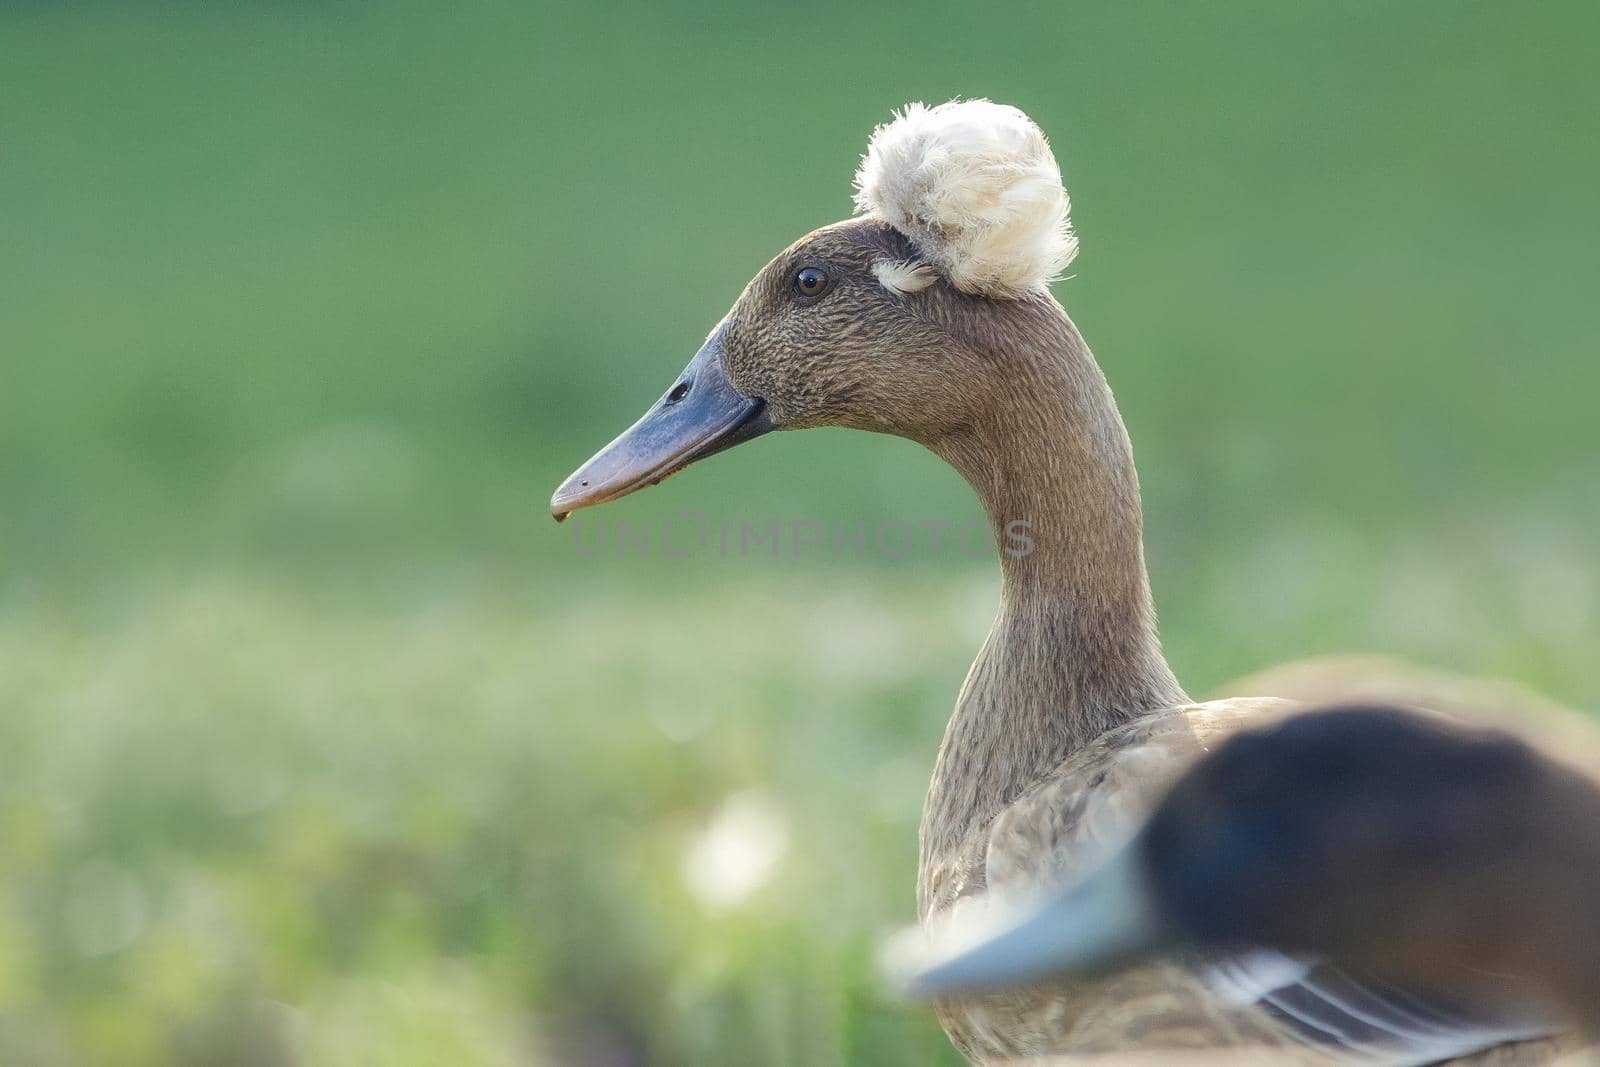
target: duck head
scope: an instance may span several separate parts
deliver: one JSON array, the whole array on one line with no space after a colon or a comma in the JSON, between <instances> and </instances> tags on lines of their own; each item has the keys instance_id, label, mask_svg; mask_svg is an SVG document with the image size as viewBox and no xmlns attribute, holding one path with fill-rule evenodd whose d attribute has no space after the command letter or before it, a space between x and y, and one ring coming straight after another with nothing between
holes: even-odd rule
<instances>
[{"instance_id":1,"label":"duck head","mask_svg":"<svg viewBox=\"0 0 1600 1067\"><path fill-rule=\"evenodd\" d=\"M995 410L997 385L1027 380L1028 346L1008 343L1045 306L1056 307L1046 288L1077 251L1059 170L1040 129L1016 108L980 100L909 107L875 131L856 177L857 217L817 229L778 254L751 281L672 385L642 417L564 481L550 501L558 521L576 509L602 503L651 485L702 459L773 430L834 425L897 434L933 447Z\"/></svg>"}]
</instances>

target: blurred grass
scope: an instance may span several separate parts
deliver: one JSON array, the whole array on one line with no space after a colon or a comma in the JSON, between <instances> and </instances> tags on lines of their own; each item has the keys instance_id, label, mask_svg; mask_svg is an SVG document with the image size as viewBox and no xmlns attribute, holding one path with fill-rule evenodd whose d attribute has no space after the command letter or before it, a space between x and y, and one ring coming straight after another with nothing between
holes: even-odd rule
<instances>
[{"instance_id":1,"label":"blurred grass","mask_svg":"<svg viewBox=\"0 0 1600 1067\"><path fill-rule=\"evenodd\" d=\"M553 484L654 398L757 267L796 235L848 211L848 177L869 128L905 100L982 94L1019 103L1053 135L1085 249L1061 295L1117 388L1141 461L1152 567L1172 660L1193 691L1298 654L1366 648L1523 680L1577 706L1600 707L1595 536L1600 500L1593 299L1600 121L1590 53L1600 22L1591 4L1336 4L1309 11L1241 1L1214 5L812 5L775 12L714 5L12 4L0 8L0 951L0 1060L34 1063L953 1063L932 1019L884 999L871 977L873 936L911 914L915 818L942 720L994 606L991 567L963 559L583 558L543 514ZM819 431L766 440L614 507L613 518L657 524L698 506L720 521L965 518L977 512L957 478L906 442ZM786 842L765 885L727 907L697 896L684 864L748 825Z\"/></svg>"}]
</instances>

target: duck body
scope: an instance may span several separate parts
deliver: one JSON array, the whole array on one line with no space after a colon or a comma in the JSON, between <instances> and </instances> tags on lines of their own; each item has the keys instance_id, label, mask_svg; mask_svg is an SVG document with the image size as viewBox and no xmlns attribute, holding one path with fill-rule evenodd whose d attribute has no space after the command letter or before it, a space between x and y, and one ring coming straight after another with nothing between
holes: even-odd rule
<instances>
[{"instance_id":1,"label":"duck body","mask_svg":"<svg viewBox=\"0 0 1600 1067\"><path fill-rule=\"evenodd\" d=\"M1123 766L1191 764L1125 842L1128 805L1108 814L1100 788L1078 789L1068 796L1025 795L994 826L989 856L1023 857L1031 868L1050 854L1098 854L1090 874L1044 894L1026 872L984 871L1002 902L1020 883L1028 892L963 924L959 899L933 944L910 934L899 943L905 987L924 996L997 988L1006 994L945 1002L948 1020L975 1055L1034 1056L1030 1047L1048 1047L1054 1032L1029 1034L1025 1023L1083 988L1062 980L1132 966L1090 994L1077 1023L1090 1025L1115 1001L1145 1026L1159 1019L1165 1048L1243 1046L1280 1059L1413 1061L1489 1036L1513 1038L1471 1058L1503 1063L1540 1062L1562 1046L1555 1040L1517 1042L1514 1017L1564 1019L1593 1035L1600 1026L1600 897L1600 782L1504 728L1486 728L1395 703L1341 702L1304 707L1288 702L1223 701L1137 722L1063 769L1054 790L1102 777L1112 790ZM1289 964L1267 995L1218 1011L1217 979L1271 974L1273 958ZM1278 1046L1288 1008L1301 1027L1315 1019L1328 1029L1300 1049ZM1100 1052L1095 1034L1083 1033L1076 1052ZM1159 953L1188 966L1139 967ZM1203 989L1199 998L1177 994L1186 983ZM1196 761L1187 754L1194 740L1208 751ZM1381 977L1357 982L1341 967ZM1498 1024L1486 1003L1507 1005ZM1133 777L1140 788L1153 777L1143 769Z\"/></svg>"},{"instance_id":2,"label":"duck body","mask_svg":"<svg viewBox=\"0 0 1600 1067\"><path fill-rule=\"evenodd\" d=\"M1272 1055L1273 1062L1421 1064L1438 1062L1528 1064L1549 1062L1571 1046L1542 1018L1480 1006L1477 1002L1397 986L1368 972L1349 972L1312 955L1179 951L1115 971L940 999L938 1013L950 1039L973 1064L1014 1063L1041 1057L1094 1057L1138 1049L1151 1054L1227 1050ZM1136 719L1095 738L1003 810L988 827L949 857L925 863L922 885L931 889L927 917L935 926L962 919L964 908L984 909L992 898L1032 897L1078 881L1137 831L1175 778L1235 733L1307 710L1304 704L1273 698L1237 698L1165 709Z\"/></svg>"}]
</instances>

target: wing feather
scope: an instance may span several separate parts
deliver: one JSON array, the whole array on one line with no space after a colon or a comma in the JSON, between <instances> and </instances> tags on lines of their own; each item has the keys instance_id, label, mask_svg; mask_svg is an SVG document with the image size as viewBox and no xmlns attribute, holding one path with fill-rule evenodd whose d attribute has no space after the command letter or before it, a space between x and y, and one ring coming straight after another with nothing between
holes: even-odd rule
<instances>
[{"instance_id":1,"label":"wing feather","mask_svg":"<svg viewBox=\"0 0 1600 1067\"><path fill-rule=\"evenodd\" d=\"M1174 1032L1214 1031L1312 1051L1332 1062L1398 1067L1463 1057L1500 1044L1543 1037L1553 1029L1539 1020L1521 1019L1349 973L1323 960L1293 958L1268 951L1239 956L1184 961L1185 967L1151 967L1151 973L1176 975L1168 1002L1149 1005ZM1130 837L1169 783L1195 758L1243 724L1294 712L1292 701L1237 698L1157 712L1114 730L1023 793L991 826L983 861L984 888L1003 891L1008 887L1050 888L1091 867ZM1127 1045L1121 1035L1074 1034L1085 1047ZM1125 1025L1128 1012L1103 1013ZM1172 1018L1188 1012L1192 1021Z\"/></svg>"}]
</instances>

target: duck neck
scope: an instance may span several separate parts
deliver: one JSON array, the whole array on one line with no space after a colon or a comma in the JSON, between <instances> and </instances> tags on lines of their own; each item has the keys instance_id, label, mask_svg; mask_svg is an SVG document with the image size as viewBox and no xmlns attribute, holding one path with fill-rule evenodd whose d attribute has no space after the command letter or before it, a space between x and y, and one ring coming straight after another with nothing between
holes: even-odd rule
<instances>
[{"instance_id":1,"label":"duck neck","mask_svg":"<svg viewBox=\"0 0 1600 1067\"><path fill-rule=\"evenodd\" d=\"M1123 721L1187 700L1161 653L1143 553L1141 504L1130 444L1105 378L1069 318L1047 295L1017 310L1027 318L1021 334L1034 342L1019 372L1000 375L988 409L993 416L931 444L964 476L983 502L1000 549L1004 585L997 619L967 678L943 741L925 810L922 831L923 868L949 857L977 830L1084 744Z\"/></svg>"}]
</instances>

